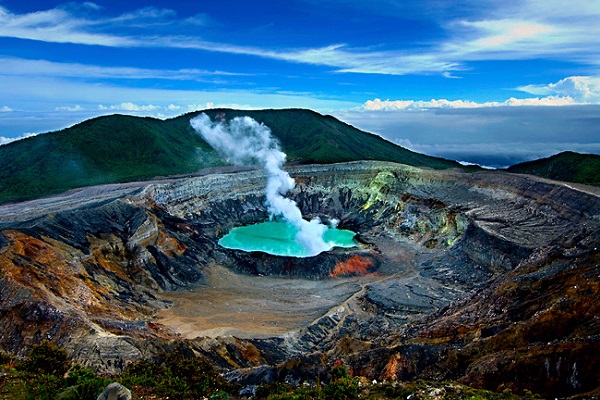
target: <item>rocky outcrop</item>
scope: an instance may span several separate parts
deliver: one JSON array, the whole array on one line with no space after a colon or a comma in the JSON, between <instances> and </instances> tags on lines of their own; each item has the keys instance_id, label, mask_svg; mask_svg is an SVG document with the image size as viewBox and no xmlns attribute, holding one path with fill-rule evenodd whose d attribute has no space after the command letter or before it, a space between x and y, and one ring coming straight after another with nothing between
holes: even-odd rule
<instances>
[{"instance_id":1,"label":"rocky outcrop","mask_svg":"<svg viewBox=\"0 0 600 400\"><path fill-rule=\"evenodd\" d=\"M289 168L298 185L290 194L307 218L337 219L340 227L358 232L356 249L339 249L310 258L281 257L223 249L217 240L233 227L263 221L268 217L264 203L265 176L257 171L222 171L193 177L88 189L38 201L0 207L0 345L10 352L22 354L35 343L49 339L68 349L71 356L88 366L104 372L118 372L129 362L180 346L214 361L234 379L246 383L289 377L293 382L306 379L340 358L357 373L376 379L427 377L438 379L460 379L470 384L495 389L531 390L566 395L598 389L597 379L598 313L600 199L597 193L530 177L494 172L433 171L389 163L361 162L321 166L296 166ZM299 329L271 337L184 337L173 327L160 324L156 313L171 306L162 295L165 291L202 290L211 284L207 271L216 264L240 274L310 280L316 282L354 278L356 289Z\"/></svg>"},{"instance_id":2,"label":"rocky outcrop","mask_svg":"<svg viewBox=\"0 0 600 400\"><path fill-rule=\"evenodd\" d=\"M60 212L3 226L4 247L0 250L1 281L0 297L2 310L1 319L4 329L1 337L3 348L12 352L24 352L32 345L42 340L52 340L73 350L81 340L99 335L98 343L121 341L124 334L139 337L175 337L171 333L149 322L156 309L168 306L156 298L156 291L178 287L200 281L203 276L195 258L185 252L185 245L178 240L176 234L171 237L163 223L155 214L121 200L114 200L107 203L101 203L89 208Z\"/></svg>"},{"instance_id":3,"label":"rocky outcrop","mask_svg":"<svg viewBox=\"0 0 600 400\"><path fill-rule=\"evenodd\" d=\"M109 384L98 397L97 400L131 400L132 396L130 390L124 386L117 382L112 382L114 383Z\"/></svg>"},{"instance_id":4,"label":"rocky outcrop","mask_svg":"<svg viewBox=\"0 0 600 400\"><path fill-rule=\"evenodd\" d=\"M545 397L561 397L581 393L598 393L599 382L597 374L600 338L597 321L599 252L597 247L587 247L595 242L580 243L578 257L566 256L564 251L541 249L509 273L497 276L489 285L472 295L441 309L418 323L399 330L382 345L350 355L346 361L355 368L356 373L366 374L376 379L388 379L393 376L411 379L417 377L435 379L459 379L471 385L501 391L507 388L515 392L533 390Z\"/></svg>"}]
</instances>

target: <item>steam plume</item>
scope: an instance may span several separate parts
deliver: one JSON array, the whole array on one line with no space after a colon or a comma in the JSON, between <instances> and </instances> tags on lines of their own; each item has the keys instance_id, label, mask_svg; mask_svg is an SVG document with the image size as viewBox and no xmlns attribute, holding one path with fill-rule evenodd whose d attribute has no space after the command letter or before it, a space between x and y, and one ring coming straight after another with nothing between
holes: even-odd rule
<instances>
[{"instance_id":1,"label":"steam plume","mask_svg":"<svg viewBox=\"0 0 600 400\"><path fill-rule=\"evenodd\" d=\"M301 212L294 200L284 197L287 192L295 187L295 182L283 168L287 155L280 150L278 142L271 134L271 130L266 126L247 116L234 118L227 124L223 122L213 122L203 113L189 121L191 125L209 144L229 161L237 165L253 165L257 164L263 167L267 174L266 201L269 214L271 218L279 216L295 226L299 230L295 240L305 248L311 256L331 249L333 245L325 242L322 238L323 234L328 228L317 218L310 221L303 219Z\"/></svg>"}]
</instances>

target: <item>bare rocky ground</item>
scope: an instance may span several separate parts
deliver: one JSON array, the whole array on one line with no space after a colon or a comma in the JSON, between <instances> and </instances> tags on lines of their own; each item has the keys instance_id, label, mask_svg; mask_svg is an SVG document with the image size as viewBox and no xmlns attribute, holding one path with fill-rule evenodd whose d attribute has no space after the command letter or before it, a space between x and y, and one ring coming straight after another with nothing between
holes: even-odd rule
<instances>
[{"instance_id":1,"label":"bare rocky ground","mask_svg":"<svg viewBox=\"0 0 600 400\"><path fill-rule=\"evenodd\" d=\"M309 325L332 309L337 308L368 282L372 282L376 278L370 277L343 278L332 280L311 280L299 278L290 278L244 275L237 274L221 266L213 265L205 269L207 277L206 284L201 287L187 291L168 292L161 294L159 298L172 302L173 306L158 313L158 322L174 329L184 337L191 340L200 337L216 337L232 335L241 338L264 338L288 334L299 330Z\"/></svg>"},{"instance_id":2,"label":"bare rocky ground","mask_svg":"<svg viewBox=\"0 0 600 400\"><path fill-rule=\"evenodd\" d=\"M600 199L597 189L496 172L434 171L387 163L363 162L322 166L294 166L289 169L299 184L292 194L306 217L337 218L341 227L358 231L358 248L340 249L306 259L280 257L222 249L216 241L233 227L266 220L261 172L231 169L205 171L196 176L83 189L60 196L0 207L0 344L6 351L23 355L33 345L47 339L64 346L77 361L104 373L119 372L130 362L179 347L212 360L232 379L247 385L278 379L293 382L313 381L339 358L355 373L373 379L451 379L494 390L531 390L549 397L599 392Z\"/></svg>"}]
</instances>

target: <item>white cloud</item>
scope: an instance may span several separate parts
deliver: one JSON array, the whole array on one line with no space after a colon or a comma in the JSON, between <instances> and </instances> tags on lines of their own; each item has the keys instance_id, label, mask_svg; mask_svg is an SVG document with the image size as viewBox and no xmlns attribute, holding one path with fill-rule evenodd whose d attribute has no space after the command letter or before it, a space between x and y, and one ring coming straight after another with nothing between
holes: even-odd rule
<instances>
[{"instance_id":1,"label":"white cloud","mask_svg":"<svg viewBox=\"0 0 600 400\"><path fill-rule=\"evenodd\" d=\"M100 83L49 77L40 77L33 79L27 76L3 76L0 72L0 104L11 102L11 108L39 112L49 111L48 105L52 104L52 110L58 106L73 106L77 104L86 109L98 111L98 103L107 108L124 109L137 105L167 107L171 104L185 107L189 104L203 105L210 102L216 105L231 104L233 98L239 106L270 108L297 107L310 108L316 110L328 110L355 107L357 103L327 98L322 98L315 94L266 93L262 91L244 90L190 90L166 88L145 88L121 86L108 83ZM131 102L132 106L126 104Z\"/></svg>"},{"instance_id":2,"label":"white cloud","mask_svg":"<svg viewBox=\"0 0 600 400\"><path fill-rule=\"evenodd\" d=\"M191 104L187 105L186 110L187 108L187 112L191 112L200 110L205 109L214 108L214 104L212 102L208 102L204 104Z\"/></svg>"},{"instance_id":3,"label":"white cloud","mask_svg":"<svg viewBox=\"0 0 600 400\"><path fill-rule=\"evenodd\" d=\"M442 26L447 30L443 40L410 50L373 50L378 47L357 48L347 44L339 43L301 49L270 49L207 41L192 35L171 35L157 34L151 28L158 24L173 25L184 25L190 21L176 19L173 10L150 7L111 18L99 18L81 17L63 8L59 8L25 14L14 14L0 6L0 36L12 37L50 42L119 47L165 47L237 54L330 67L339 72L405 75L416 73L438 73L444 76L455 77L452 72L465 70L467 61L497 59L528 59L536 57L547 57L598 65L600 61L600 52L596 38L600 36L600 7L596 1L574 0L570 2L529 0L516 2L496 2L494 7L485 8L487 15L466 16ZM118 31L126 25L148 30L147 34L134 36L128 31ZM113 34L101 33L108 28ZM494 15L503 15L500 20Z\"/></svg>"},{"instance_id":4,"label":"white cloud","mask_svg":"<svg viewBox=\"0 0 600 400\"><path fill-rule=\"evenodd\" d=\"M150 24L164 21L176 16L176 12L174 10L163 8L159 8L152 6L148 6L134 11L123 14L118 17L108 20L111 22L121 22L132 23L140 25L146 24Z\"/></svg>"},{"instance_id":5,"label":"white cloud","mask_svg":"<svg viewBox=\"0 0 600 400\"><path fill-rule=\"evenodd\" d=\"M203 26L210 25L211 23L211 19L209 15L205 14L196 14L196 15L186 18L184 21L186 24L198 26Z\"/></svg>"},{"instance_id":6,"label":"white cloud","mask_svg":"<svg viewBox=\"0 0 600 400\"><path fill-rule=\"evenodd\" d=\"M596 37L600 34L600 6L597 1L575 0L570 2L551 0L526 0L515 2L496 2L496 8L489 11L487 16L473 17L451 22L447 27L451 38L441 45L441 50L450 58L465 61L472 60L549 58L580 62L595 65L600 64L600 49L597 45ZM499 14L503 18L496 18Z\"/></svg>"},{"instance_id":7,"label":"white cloud","mask_svg":"<svg viewBox=\"0 0 600 400\"><path fill-rule=\"evenodd\" d=\"M600 154L600 104L582 104L584 105L534 107L528 106L460 107L446 107L413 109L409 108L397 108L387 111L376 108L369 110L363 108L334 112L335 116L360 129L378 134L387 139L417 152L490 166L500 167L551 155L566 150Z\"/></svg>"},{"instance_id":8,"label":"white cloud","mask_svg":"<svg viewBox=\"0 0 600 400\"><path fill-rule=\"evenodd\" d=\"M476 164L486 168L504 168L519 163L547 157L566 151L593 154L600 154L600 143L556 142L501 141L481 143L476 142L463 144L425 144L413 145L412 150L424 154L434 155L448 159L459 160L463 165Z\"/></svg>"},{"instance_id":9,"label":"white cloud","mask_svg":"<svg viewBox=\"0 0 600 400\"><path fill-rule=\"evenodd\" d=\"M444 108L469 108L480 107L481 105L474 102L461 100L451 101L444 99L434 99L427 101L403 100L383 100L376 98L372 100L368 100L363 104L362 109L369 111L389 111L417 109Z\"/></svg>"},{"instance_id":10,"label":"white cloud","mask_svg":"<svg viewBox=\"0 0 600 400\"><path fill-rule=\"evenodd\" d=\"M93 10L100 10L101 8L100 6L95 3L91 2L85 2L81 4L84 8L87 8Z\"/></svg>"},{"instance_id":11,"label":"white cloud","mask_svg":"<svg viewBox=\"0 0 600 400\"><path fill-rule=\"evenodd\" d=\"M13 110L13 109L7 106L2 106L4 107L0 108L0 112L12 112Z\"/></svg>"},{"instance_id":12,"label":"white cloud","mask_svg":"<svg viewBox=\"0 0 600 400\"><path fill-rule=\"evenodd\" d=\"M5 145L12 142L24 139L38 135L35 133L26 133L18 137L8 137L0 136L0 145Z\"/></svg>"},{"instance_id":13,"label":"white cloud","mask_svg":"<svg viewBox=\"0 0 600 400\"><path fill-rule=\"evenodd\" d=\"M367 48L353 48L344 44L336 44L313 48L303 49L269 50L248 46L240 46L222 43L208 42L191 37L160 37L145 44L150 46L173 47L260 57L290 62L333 67L339 73L358 73L400 75L415 73L441 73L463 69L458 62L447 60L437 54L413 54L403 51L373 51Z\"/></svg>"},{"instance_id":14,"label":"white cloud","mask_svg":"<svg viewBox=\"0 0 600 400\"><path fill-rule=\"evenodd\" d=\"M479 166L485 169L496 169L497 167L482 165L472 162L464 161L460 161L460 160L458 161L461 165L466 166Z\"/></svg>"},{"instance_id":15,"label":"white cloud","mask_svg":"<svg viewBox=\"0 0 600 400\"><path fill-rule=\"evenodd\" d=\"M84 108L79 105L74 105L76 106L64 106L56 107L55 110L58 111L76 112L85 110L84 109Z\"/></svg>"},{"instance_id":16,"label":"white cloud","mask_svg":"<svg viewBox=\"0 0 600 400\"><path fill-rule=\"evenodd\" d=\"M136 111L134 112L143 111L153 111L162 110L163 107L156 105L148 104L144 105L140 105L129 102L123 102L123 103L112 105L106 106L102 105L102 104L98 106L98 109L104 111L110 110L111 111L117 110L118 111Z\"/></svg>"},{"instance_id":17,"label":"white cloud","mask_svg":"<svg viewBox=\"0 0 600 400\"><path fill-rule=\"evenodd\" d=\"M244 74L221 71L212 71L196 69L163 70L127 67L110 67L91 65L76 63L62 63L43 60L35 60L16 58L0 57L0 63L3 67L0 71L0 75L11 76L29 76L36 77L40 76L82 78L97 79L149 79L182 80L204 81L207 77L218 76L240 76Z\"/></svg>"},{"instance_id":18,"label":"white cloud","mask_svg":"<svg viewBox=\"0 0 600 400\"><path fill-rule=\"evenodd\" d=\"M136 113L142 113L142 115L153 116L159 118L165 118L174 116L182 112L188 112L211 108L222 108L245 109L257 109L253 106L233 103L225 103L215 104L212 102L207 102L203 104L191 104L183 105L169 104L164 106L151 104L137 104L130 102L126 102L118 104L110 105L106 106L101 104L97 106L99 111L120 111Z\"/></svg>"},{"instance_id":19,"label":"white cloud","mask_svg":"<svg viewBox=\"0 0 600 400\"><path fill-rule=\"evenodd\" d=\"M0 6L0 36L34 40L46 42L65 43L76 43L90 45L98 45L116 47L127 47L132 45L128 38L89 32L84 29L94 24L94 22L73 16L68 10L58 8L18 15L11 13L5 8Z\"/></svg>"},{"instance_id":20,"label":"white cloud","mask_svg":"<svg viewBox=\"0 0 600 400\"><path fill-rule=\"evenodd\" d=\"M579 103L600 103L600 77L578 76L570 76L555 83L551 83L546 85L530 85L522 86L516 89L529 93L539 95L548 95L567 96L572 98Z\"/></svg>"},{"instance_id":21,"label":"white cloud","mask_svg":"<svg viewBox=\"0 0 600 400\"><path fill-rule=\"evenodd\" d=\"M368 111L388 111L411 110L446 109L456 109L513 106L557 106L572 105L576 104L571 97L561 97L549 96L541 98L529 98L521 99L511 98L503 102L485 102L481 103L465 100L432 99L428 101L402 100L382 100L378 98L372 100L368 100L358 109Z\"/></svg>"},{"instance_id":22,"label":"white cloud","mask_svg":"<svg viewBox=\"0 0 600 400\"><path fill-rule=\"evenodd\" d=\"M332 45L316 48L285 51L264 50L260 48L205 41L193 36L173 36L157 35L134 37L126 35L108 35L95 32L90 28L108 23L114 25L122 22L145 18L148 13L152 14L158 12L154 9L144 9L109 19L88 19L77 17L66 10L57 8L50 10L18 15L11 13L0 5L0 36L59 43L72 43L113 47L168 47L255 56L302 63L331 66L341 68L345 71L360 72L395 73L409 71L424 61L426 65L417 68L430 70L450 67L431 60L422 60L423 56L416 56L387 53L383 54L345 49L343 45ZM401 64L397 63L399 55L407 59Z\"/></svg>"},{"instance_id":23,"label":"white cloud","mask_svg":"<svg viewBox=\"0 0 600 400\"><path fill-rule=\"evenodd\" d=\"M533 22L521 20L504 20L466 21L462 21L461 25L481 32L479 37L469 42L470 51L507 49L508 46L514 46L516 42L529 42L539 40L539 38L555 32L557 29L551 26Z\"/></svg>"},{"instance_id":24,"label":"white cloud","mask_svg":"<svg viewBox=\"0 0 600 400\"><path fill-rule=\"evenodd\" d=\"M570 96L556 97L558 96L546 96L548 97L536 98L527 98L523 99L511 98L497 105L501 106L546 106L550 107L557 106L569 106L577 104Z\"/></svg>"}]
</instances>

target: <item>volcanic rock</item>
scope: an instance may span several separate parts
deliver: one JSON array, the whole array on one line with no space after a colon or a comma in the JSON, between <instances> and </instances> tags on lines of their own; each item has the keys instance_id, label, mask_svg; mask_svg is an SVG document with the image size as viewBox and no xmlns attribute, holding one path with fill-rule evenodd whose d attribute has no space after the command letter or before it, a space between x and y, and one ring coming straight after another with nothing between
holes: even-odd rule
<instances>
[{"instance_id":1,"label":"volcanic rock","mask_svg":"<svg viewBox=\"0 0 600 400\"><path fill-rule=\"evenodd\" d=\"M599 310L600 198L597 189L567 185L528 176L489 171L469 174L458 170L437 171L381 162L357 162L331 165L293 166L289 171L299 184L290 194L307 218L338 219L339 227L357 232L357 248L338 249L309 258L280 257L221 248L217 241L232 228L269 219L264 202L265 175L257 171L221 171L192 177L82 189L51 198L0 207L0 346L13 354L23 355L35 344L48 339L66 348L72 358L97 371L116 374L130 362L179 347L210 359L233 379L248 386L275 379L302 382L320 376L335 359L341 359L356 374L379 380L416 378L459 379L474 386L563 396L598 391ZM197 305L193 311L182 309L183 299ZM225 309L236 317L218 320ZM299 295L308 289L311 301Z\"/></svg>"},{"instance_id":2,"label":"volcanic rock","mask_svg":"<svg viewBox=\"0 0 600 400\"><path fill-rule=\"evenodd\" d=\"M124 386L117 382L112 382L114 383L109 384L98 397L97 400L131 400L132 396L130 390Z\"/></svg>"}]
</instances>

